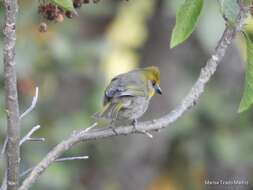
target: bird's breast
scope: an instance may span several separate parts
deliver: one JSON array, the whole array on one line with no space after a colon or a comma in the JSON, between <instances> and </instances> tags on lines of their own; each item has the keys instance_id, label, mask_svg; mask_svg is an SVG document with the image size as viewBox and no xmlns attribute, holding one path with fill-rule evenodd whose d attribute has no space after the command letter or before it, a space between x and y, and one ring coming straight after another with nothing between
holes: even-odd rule
<instances>
[{"instance_id":1,"label":"bird's breast","mask_svg":"<svg viewBox=\"0 0 253 190\"><path fill-rule=\"evenodd\" d=\"M135 97L133 98L129 98L128 101L125 100L126 103L123 109L121 110L120 111L119 116L126 119L137 119L143 115L146 111L148 108L149 102L149 98L143 97Z\"/></svg>"}]
</instances>

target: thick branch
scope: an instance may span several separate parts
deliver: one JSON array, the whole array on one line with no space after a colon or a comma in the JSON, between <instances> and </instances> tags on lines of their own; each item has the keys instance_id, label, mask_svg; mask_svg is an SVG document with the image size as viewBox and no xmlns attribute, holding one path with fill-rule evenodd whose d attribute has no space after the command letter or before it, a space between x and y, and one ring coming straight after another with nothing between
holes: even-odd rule
<instances>
[{"instance_id":1,"label":"thick branch","mask_svg":"<svg viewBox=\"0 0 253 190\"><path fill-rule=\"evenodd\" d=\"M5 93L5 97L7 117L7 136L8 140L7 147L7 186L8 190L15 190L18 188L19 170L19 140L20 132L19 125L20 127L19 116L19 111L17 91L16 81L15 62L15 48L16 36L15 32L16 24L16 16L18 8L17 0L4 0L5 10L5 24L3 32L4 36L4 47L3 51L4 59L4 71Z\"/></svg>"},{"instance_id":2,"label":"thick branch","mask_svg":"<svg viewBox=\"0 0 253 190\"><path fill-rule=\"evenodd\" d=\"M236 33L239 32L242 26L246 11L241 10L239 15L237 21L236 27L232 28L227 26L212 56L207 62L206 66L201 69L200 75L198 79L190 91L178 106L172 111L166 115L156 120L139 123L137 126L138 130L149 132L153 131L157 131L168 126L174 122L178 119L188 110L195 105L203 91L205 86L215 72L218 65L224 56L228 46L230 45ZM110 129L106 129L104 130L95 131L89 130L83 130L73 134L68 138L60 143L47 154L43 159L33 170L28 177L24 180L22 185L18 190L25 190L29 189L32 185L38 178L49 166L52 163L67 150L77 143L109 137L117 135ZM134 130L132 126L123 126L116 129L118 135L128 135L134 133L138 133L138 131Z\"/></svg>"}]
</instances>

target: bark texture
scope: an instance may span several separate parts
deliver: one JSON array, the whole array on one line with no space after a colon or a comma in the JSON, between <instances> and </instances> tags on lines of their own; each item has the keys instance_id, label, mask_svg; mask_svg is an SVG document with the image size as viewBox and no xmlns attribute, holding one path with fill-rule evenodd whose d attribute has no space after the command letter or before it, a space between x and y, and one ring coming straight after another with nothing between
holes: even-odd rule
<instances>
[{"instance_id":1,"label":"bark texture","mask_svg":"<svg viewBox=\"0 0 253 190\"><path fill-rule=\"evenodd\" d=\"M16 18L18 7L17 0L4 0L5 12L5 20L3 33L4 35L4 47L3 51L4 59L3 61L4 65L4 74L5 92L5 96L7 119L7 137L8 141L7 148L7 190L14 190L18 189L19 181L19 160L20 156L19 145L20 127L19 114L19 110L17 90L15 63L15 54L16 32Z\"/></svg>"}]
</instances>

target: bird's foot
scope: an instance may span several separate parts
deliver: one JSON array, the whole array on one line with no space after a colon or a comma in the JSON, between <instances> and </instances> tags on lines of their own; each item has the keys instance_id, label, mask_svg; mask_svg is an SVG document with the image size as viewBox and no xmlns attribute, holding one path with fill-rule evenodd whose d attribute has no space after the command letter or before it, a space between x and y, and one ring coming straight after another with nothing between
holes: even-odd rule
<instances>
[{"instance_id":1,"label":"bird's foot","mask_svg":"<svg viewBox=\"0 0 253 190\"><path fill-rule=\"evenodd\" d=\"M115 135L118 135L118 132L117 132L113 123L111 123L109 127L113 132Z\"/></svg>"},{"instance_id":2,"label":"bird's foot","mask_svg":"<svg viewBox=\"0 0 253 190\"><path fill-rule=\"evenodd\" d=\"M138 123L137 119L135 119L132 121L133 129L136 131L138 131L137 126L137 121Z\"/></svg>"},{"instance_id":3,"label":"bird's foot","mask_svg":"<svg viewBox=\"0 0 253 190\"><path fill-rule=\"evenodd\" d=\"M135 132L140 133L146 135L150 138L153 138L153 135L146 131L141 130L137 129L137 119L134 119L132 123L134 131L137 131Z\"/></svg>"}]
</instances>

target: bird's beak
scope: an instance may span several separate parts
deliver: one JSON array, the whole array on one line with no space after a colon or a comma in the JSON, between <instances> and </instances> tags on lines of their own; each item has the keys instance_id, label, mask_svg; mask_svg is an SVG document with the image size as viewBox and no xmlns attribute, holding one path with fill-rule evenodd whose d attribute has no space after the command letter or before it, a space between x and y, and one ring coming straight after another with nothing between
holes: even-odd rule
<instances>
[{"instance_id":1,"label":"bird's beak","mask_svg":"<svg viewBox=\"0 0 253 190\"><path fill-rule=\"evenodd\" d=\"M154 86L156 93L162 95L162 91L159 85L157 84L154 85Z\"/></svg>"}]
</instances>

